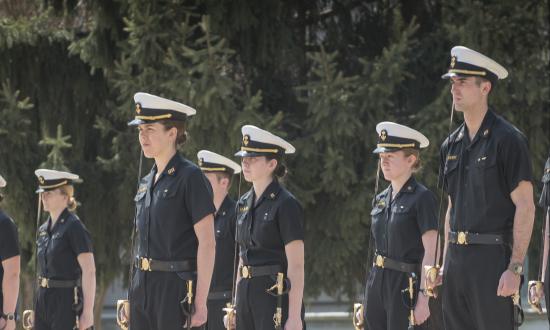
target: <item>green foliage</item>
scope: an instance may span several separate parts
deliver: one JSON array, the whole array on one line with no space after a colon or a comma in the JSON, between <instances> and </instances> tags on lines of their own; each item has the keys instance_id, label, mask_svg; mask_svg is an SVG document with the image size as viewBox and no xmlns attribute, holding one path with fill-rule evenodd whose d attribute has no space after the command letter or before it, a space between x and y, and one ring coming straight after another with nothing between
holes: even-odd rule
<instances>
[{"instance_id":1,"label":"green foliage","mask_svg":"<svg viewBox=\"0 0 550 330\"><path fill-rule=\"evenodd\" d=\"M437 192L438 148L449 132L450 96L447 84L439 78L448 65L450 47L460 44L477 49L498 60L510 70L510 78L502 82L491 92L491 105L521 129L529 138L536 178L540 176L550 144L549 80L548 1L396 1L370 0L304 1L206 0L184 1L110 0L83 2L25 0L26 9L0 18L0 143L0 171L8 180L6 207L20 225L26 263L33 249L34 171L43 161L63 163L85 180L76 190L82 205L78 213L93 234L100 288L125 272L133 212L133 199L138 172L139 148L136 132L125 125L133 116L133 94L142 91L172 98L197 108L199 114L188 121L190 139L181 151L193 161L197 150L205 148L230 156L238 149L241 137L239 130L243 124L256 124L286 138L297 146L298 153L287 158L290 172L285 184L303 202L306 213L306 293L311 297L323 291L344 297L355 295L364 273L377 158L371 153L376 141L375 124L388 119L418 128L430 138L431 146L423 153L424 169L417 178ZM46 144L56 146L50 152L38 144L43 136ZM61 151L69 135L72 148ZM144 172L150 168L151 161L144 162ZM452 128L462 120L456 115Z\"/></svg>"}]
</instances>

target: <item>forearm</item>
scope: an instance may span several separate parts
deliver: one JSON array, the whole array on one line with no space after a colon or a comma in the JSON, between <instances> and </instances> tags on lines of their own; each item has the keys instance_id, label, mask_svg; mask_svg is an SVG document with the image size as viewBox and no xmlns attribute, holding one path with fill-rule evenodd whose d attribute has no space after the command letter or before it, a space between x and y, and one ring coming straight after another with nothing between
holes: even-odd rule
<instances>
[{"instance_id":1,"label":"forearm","mask_svg":"<svg viewBox=\"0 0 550 330\"><path fill-rule=\"evenodd\" d=\"M203 242L199 242L197 257L197 276L196 299L195 301L197 305L206 305L207 298L208 294L213 271L214 266L215 252L215 242L213 238Z\"/></svg>"},{"instance_id":2,"label":"forearm","mask_svg":"<svg viewBox=\"0 0 550 330\"><path fill-rule=\"evenodd\" d=\"M448 243L448 239L450 231L450 207L449 207L446 213L445 218L445 222L443 238L442 238L444 242L443 258L443 262L442 267L445 265L446 255L447 257Z\"/></svg>"},{"instance_id":3,"label":"forearm","mask_svg":"<svg viewBox=\"0 0 550 330\"><path fill-rule=\"evenodd\" d=\"M289 296L289 318L301 318L301 310L303 297L304 283L304 264L296 263L288 267L287 275L291 283L291 289L288 294Z\"/></svg>"},{"instance_id":4,"label":"forearm","mask_svg":"<svg viewBox=\"0 0 550 330\"><path fill-rule=\"evenodd\" d=\"M523 263L529 244L532 232L534 221L534 216L535 212L534 205L529 205L520 205L516 206L516 210L514 218L513 235L513 248L510 263Z\"/></svg>"},{"instance_id":5,"label":"forearm","mask_svg":"<svg viewBox=\"0 0 550 330\"><path fill-rule=\"evenodd\" d=\"M82 273L82 278L83 302L83 312L88 313L93 313L94 303L95 299L96 285L96 280L95 269L88 270Z\"/></svg>"},{"instance_id":6,"label":"forearm","mask_svg":"<svg viewBox=\"0 0 550 330\"><path fill-rule=\"evenodd\" d=\"M540 280L544 281L545 277L548 259L549 247L549 225L550 217L547 212L545 220L545 230L543 234L543 237L540 238L544 240L542 267L542 277Z\"/></svg>"},{"instance_id":7,"label":"forearm","mask_svg":"<svg viewBox=\"0 0 550 330\"><path fill-rule=\"evenodd\" d=\"M15 260L11 260L10 266L6 267L7 263L3 263L4 269L4 273L2 281L3 303L3 313L13 313L15 312L20 283L20 277L19 256L17 256Z\"/></svg>"},{"instance_id":8,"label":"forearm","mask_svg":"<svg viewBox=\"0 0 550 330\"><path fill-rule=\"evenodd\" d=\"M424 256L422 262L420 274L420 288L425 290L425 272L426 266L430 267L433 266L433 262L435 257L435 248L437 236L437 231L433 230L434 231L429 231L423 234L422 238L424 249Z\"/></svg>"}]
</instances>

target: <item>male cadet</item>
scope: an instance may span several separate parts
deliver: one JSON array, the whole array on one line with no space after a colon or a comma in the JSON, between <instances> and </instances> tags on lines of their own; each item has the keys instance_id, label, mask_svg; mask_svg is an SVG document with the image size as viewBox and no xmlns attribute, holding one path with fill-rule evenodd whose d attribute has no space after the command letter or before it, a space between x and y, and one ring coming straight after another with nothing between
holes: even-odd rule
<instances>
[{"instance_id":1,"label":"male cadet","mask_svg":"<svg viewBox=\"0 0 550 330\"><path fill-rule=\"evenodd\" d=\"M236 202L227 195L231 185L233 175L241 172L241 167L235 162L221 155L205 150L200 150L197 155L199 164L201 169L211 184L213 192L213 200L216 210L214 221L216 242L216 253L213 276L207 302L208 313L207 330L224 330L223 318L225 314L223 310L227 303L231 302L234 270L235 250L235 212Z\"/></svg>"},{"instance_id":2,"label":"male cadet","mask_svg":"<svg viewBox=\"0 0 550 330\"><path fill-rule=\"evenodd\" d=\"M16 327L16 320L15 313L19 287L20 262L18 236L17 229L13 221L0 209L0 329L5 330L14 330ZM6 187L6 182L2 176L0 176L0 188ZM0 203L3 197L0 193Z\"/></svg>"},{"instance_id":3,"label":"male cadet","mask_svg":"<svg viewBox=\"0 0 550 330\"><path fill-rule=\"evenodd\" d=\"M464 123L445 140L441 148L441 164L445 189L449 196L449 203L445 220L445 228L447 240L444 267L443 307L445 328L449 330L462 330L513 329L515 320L512 296L519 290L524 260L532 232L535 208L533 199L532 172L526 138L518 129L501 117L488 104L488 97L498 80L506 78L508 74L505 68L493 60L477 52L462 46L452 48L450 66L447 73L441 77L450 79L454 109L464 114Z\"/></svg>"}]
</instances>

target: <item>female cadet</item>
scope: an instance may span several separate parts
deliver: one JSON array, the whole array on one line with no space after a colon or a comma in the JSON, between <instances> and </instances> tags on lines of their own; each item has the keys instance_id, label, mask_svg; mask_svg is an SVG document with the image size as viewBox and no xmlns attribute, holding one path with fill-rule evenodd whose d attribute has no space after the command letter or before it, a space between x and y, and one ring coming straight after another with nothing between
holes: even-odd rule
<instances>
[{"instance_id":1,"label":"female cadet","mask_svg":"<svg viewBox=\"0 0 550 330\"><path fill-rule=\"evenodd\" d=\"M19 287L20 262L18 236L17 229L15 224L0 208L0 329L7 330L14 330L16 326L15 313ZM0 188L6 187L6 182L2 176L0 176ZM0 203L4 197L0 194Z\"/></svg>"},{"instance_id":2,"label":"female cadet","mask_svg":"<svg viewBox=\"0 0 550 330\"><path fill-rule=\"evenodd\" d=\"M268 132L251 125L244 125L242 129L243 138L241 149L236 155L242 157L242 169L245 180L252 183L252 189L241 197L238 203L237 230L237 239L240 249L240 260L236 304L236 328L250 330L280 329L293 330L305 328L303 303L304 275L304 239L303 212L299 203L293 195L280 184L279 179L285 175L286 169L282 162L284 154L295 153L295 148L283 139Z\"/></svg>"},{"instance_id":3,"label":"female cadet","mask_svg":"<svg viewBox=\"0 0 550 330\"><path fill-rule=\"evenodd\" d=\"M372 236L375 248L374 264L367 283L366 322L369 330L406 330L409 323L409 311L410 303L407 296L403 297L401 291L409 286L409 278L413 272L417 276L415 290L423 289L424 266L433 263L437 233L437 206L434 194L415 180L413 175L420 167L419 150L425 148L429 145L428 139L417 131L405 126L390 122L382 122L377 125L376 129L379 135L379 140L374 153L379 154L381 168L385 179L391 182L388 188L376 196L371 214L372 218ZM418 294L414 315L415 324L423 324L430 315L427 295Z\"/></svg>"},{"instance_id":4,"label":"female cadet","mask_svg":"<svg viewBox=\"0 0 550 330\"><path fill-rule=\"evenodd\" d=\"M93 324L93 309L96 285L95 276L95 266L90 235L81 220L73 213L76 209L77 203L74 197L73 181L80 179L76 174L46 169L39 169L34 172L38 179L39 185L38 191L44 210L49 213L48 220L39 227L37 243L38 279L38 290L35 304L34 325L34 330L73 330L77 324L79 329L89 329Z\"/></svg>"},{"instance_id":5,"label":"female cadet","mask_svg":"<svg viewBox=\"0 0 550 330\"><path fill-rule=\"evenodd\" d=\"M183 104L145 93L137 93L134 97L136 104L136 118L128 125L139 125L139 140L144 156L155 160L151 172L141 180L135 197L136 207L136 252L135 267L130 290L130 329L135 330L173 330L201 326L207 321L207 297L212 274L215 254L215 243L213 215L215 211L210 186L200 168L177 152L177 145L185 143L186 137L186 118L195 114L195 110Z\"/></svg>"}]
</instances>

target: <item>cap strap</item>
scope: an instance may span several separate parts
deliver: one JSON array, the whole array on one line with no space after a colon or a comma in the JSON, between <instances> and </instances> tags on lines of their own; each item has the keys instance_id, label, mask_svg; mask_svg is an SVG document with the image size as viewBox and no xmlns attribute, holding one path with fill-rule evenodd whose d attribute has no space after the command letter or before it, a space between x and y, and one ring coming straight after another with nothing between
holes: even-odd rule
<instances>
[{"instance_id":1,"label":"cap strap","mask_svg":"<svg viewBox=\"0 0 550 330\"><path fill-rule=\"evenodd\" d=\"M69 183L67 182L69 181L65 180L61 182L56 184L50 185L40 185L39 187L43 189L48 189L60 187Z\"/></svg>"},{"instance_id":2,"label":"cap strap","mask_svg":"<svg viewBox=\"0 0 550 330\"><path fill-rule=\"evenodd\" d=\"M383 147L396 148L414 148L416 147L415 143L406 144L388 143L381 143L376 146L379 148Z\"/></svg>"},{"instance_id":3,"label":"cap strap","mask_svg":"<svg viewBox=\"0 0 550 330\"><path fill-rule=\"evenodd\" d=\"M148 120L154 120L167 119L172 117L172 114L163 114L165 115L149 116L135 116L135 119Z\"/></svg>"},{"instance_id":4,"label":"cap strap","mask_svg":"<svg viewBox=\"0 0 550 330\"><path fill-rule=\"evenodd\" d=\"M256 148L246 147L242 146L241 151L259 152L274 153L279 153L279 150L277 149L258 148Z\"/></svg>"},{"instance_id":5,"label":"cap strap","mask_svg":"<svg viewBox=\"0 0 550 330\"><path fill-rule=\"evenodd\" d=\"M467 74L470 75L479 75L483 76L487 75L487 72L483 71L466 70L462 69L449 69L448 72L449 73Z\"/></svg>"},{"instance_id":6,"label":"cap strap","mask_svg":"<svg viewBox=\"0 0 550 330\"><path fill-rule=\"evenodd\" d=\"M214 171L218 172L222 171L226 171L228 169L225 167L201 167L200 166L201 170L206 171Z\"/></svg>"}]
</instances>

